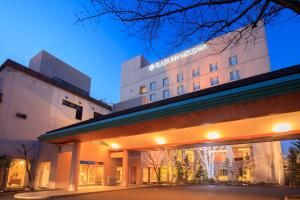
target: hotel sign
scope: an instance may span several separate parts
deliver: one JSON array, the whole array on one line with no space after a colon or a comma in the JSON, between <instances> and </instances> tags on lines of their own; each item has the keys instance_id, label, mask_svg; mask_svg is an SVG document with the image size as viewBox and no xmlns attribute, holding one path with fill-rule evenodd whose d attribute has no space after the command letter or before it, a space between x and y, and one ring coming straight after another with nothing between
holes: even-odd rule
<instances>
[{"instance_id":1,"label":"hotel sign","mask_svg":"<svg viewBox=\"0 0 300 200\"><path fill-rule=\"evenodd\" d=\"M191 56L200 52L204 50L208 49L208 45L204 44L201 44L197 46L190 49L186 50L182 52L166 58L162 60L148 66L148 70L151 71L157 69L174 62L181 59Z\"/></svg>"}]
</instances>

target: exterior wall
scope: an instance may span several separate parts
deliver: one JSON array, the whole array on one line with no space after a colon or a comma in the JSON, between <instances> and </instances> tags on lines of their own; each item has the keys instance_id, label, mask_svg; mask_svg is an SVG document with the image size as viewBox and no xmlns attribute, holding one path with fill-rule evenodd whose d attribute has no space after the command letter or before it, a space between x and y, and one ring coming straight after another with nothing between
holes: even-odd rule
<instances>
[{"instance_id":1,"label":"exterior wall","mask_svg":"<svg viewBox=\"0 0 300 200\"><path fill-rule=\"evenodd\" d=\"M85 91L89 94L90 90L91 80L91 78L79 71L62 61L54 56L43 50L31 59L29 65L30 68L33 69L38 72L43 74L52 79L52 78L57 77L81 89Z\"/></svg>"},{"instance_id":2,"label":"exterior wall","mask_svg":"<svg viewBox=\"0 0 300 200\"><path fill-rule=\"evenodd\" d=\"M184 86L184 93L193 92L193 82L200 82L200 89L211 87L209 78L218 76L219 84L223 84L231 81L230 76L231 71L239 70L240 79L253 76L270 71L270 65L264 27L261 27L255 34L255 41L253 37L247 44L242 42L238 45L230 47L224 51L218 54L215 53L216 44L219 44L226 35L210 41L206 44L208 48L193 55L180 59L165 66L149 71L149 65L145 66L146 61L142 56L138 56L122 64L121 89L121 102L141 95L139 93L139 88L144 85L146 86L146 93L142 94L144 96L149 99L149 95L155 93L156 95L156 100L161 100L163 90L169 89L170 97L177 95L177 88L180 84ZM237 54L238 64L233 66L229 66L229 57ZM210 72L209 65L213 63L217 63L218 67L218 71ZM192 77L192 70L197 68L200 68L200 76ZM177 79L177 74L183 73L184 80L178 84ZM163 78L169 78L169 86L163 88ZM150 91L149 86L151 82L156 82L156 90Z\"/></svg>"},{"instance_id":3,"label":"exterior wall","mask_svg":"<svg viewBox=\"0 0 300 200\"><path fill-rule=\"evenodd\" d=\"M26 74L9 67L6 67L0 71L0 90L3 95L0 104L0 154L10 156L16 158L20 158L20 154L13 150L21 144L25 144L29 147L37 142L37 137L46 132L85 120L89 119L94 117L94 112L105 114L109 113L110 111L83 98L44 82ZM62 101L63 99L81 106L83 107L82 120L75 119L75 109L62 105ZM26 119L20 118L15 115L18 113L26 115ZM37 154L34 152L31 158L34 159Z\"/></svg>"}]
</instances>

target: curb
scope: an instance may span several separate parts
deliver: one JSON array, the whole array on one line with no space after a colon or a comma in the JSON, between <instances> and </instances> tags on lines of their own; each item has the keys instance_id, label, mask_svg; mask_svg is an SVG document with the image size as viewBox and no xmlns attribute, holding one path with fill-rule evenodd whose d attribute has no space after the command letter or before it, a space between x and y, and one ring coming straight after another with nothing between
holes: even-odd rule
<instances>
[{"instance_id":1,"label":"curb","mask_svg":"<svg viewBox=\"0 0 300 200\"><path fill-rule=\"evenodd\" d=\"M300 195L294 195L290 196L286 196L285 195L284 200L300 200Z\"/></svg>"}]
</instances>

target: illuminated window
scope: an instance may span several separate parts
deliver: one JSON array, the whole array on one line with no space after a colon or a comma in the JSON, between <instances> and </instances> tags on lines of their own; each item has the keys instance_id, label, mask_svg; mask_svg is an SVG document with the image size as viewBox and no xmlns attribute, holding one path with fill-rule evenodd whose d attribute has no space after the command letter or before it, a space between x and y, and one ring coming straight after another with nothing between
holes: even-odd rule
<instances>
[{"instance_id":1,"label":"illuminated window","mask_svg":"<svg viewBox=\"0 0 300 200\"><path fill-rule=\"evenodd\" d=\"M39 181L39 186L42 188L47 188L48 186L49 181L50 169L51 163L49 162L42 162L41 165L41 169Z\"/></svg>"},{"instance_id":2,"label":"illuminated window","mask_svg":"<svg viewBox=\"0 0 300 200\"><path fill-rule=\"evenodd\" d=\"M186 158L187 157L190 162L193 162L194 160L194 151L192 150L186 150L185 153Z\"/></svg>"},{"instance_id":3,"label":"illuminated window","mask_svg":"<svg viewBox=\"0 0 300 200\"><path fill-rule=\"evenodd\" d=\"M180 82L184 80L183 75L183 73L179 73L178 75L177 73L177 82Z\"/></svg>"},{"instance_id":4,"label":"illuminated window","mask_svg":"<svg viewBox=\"0 0 300 200\"><path fill-rule=\"evenodd\" d=\"M217 63L214 63L210 64L210 72L217 71L218 69Z\"/></svg>"},{"instance_id":5,"label":"illuminated window","mask_svg":"<svg viewBox=\"0 0 300 200\"><path fill-rule=\"evenodd\" d=\"M141 86L140 89L140 94L142 94L146 93L146 86Z\"/></svg>"},{"instance_id":6,"label":"illuminated window","mask_svg":"<svg viewBox=\"0 0 300 200\"><path fill-rule=\"evenodd\" d=\"M150 91L157 89L156 88L156 82L151 82L150 85Z\"/></svg>"},{"instance_id":7,"label":"illuminated window","mask_svg":"<svg viewBox=\"0 0 300 200\"><path fill-rule=\"evenodd\" d=\"M229 64L230 66L235 65L238 63L237 56L235 55L230 57L229 58Z\"/></svg>"},{"instance_id":8,"label":"illuminated window","mask_svg":"<svg viewBox=\"0 0 300 200\"><path fill-rule=\"evenodd\" d=\"M26 166L25 160L19 159L15 159L14 162L13 166L9 168L7 184L7 187L11 188L16 187L23 187L25 182Z\"/></svg>"},{"instance_id":9,"label":"illuminated window","mask_svg":"<svg viewBox=\"0 0 300 200\"><path fill-rule=\"evenodd\" d=\"M169 79L168 78L164 78L163 81L163 85L164 87L169 85Z\"/></svg>"},{"instance_id":10,"label":"illuminated window","mask_svg":"<svg viewBox=\"0 0 300 200\"><path fill-rule=\"evenodd\" d=\"M194 82L193 85L193 91L199 90L200 88L200 83L198 82Z\"/></svg>"},{"instance_id":11,"label":"illuminated window","mask_svg":"<svg viewBox=\"0 0 300 200\"><path fill-rule=\"evenodd\" d=\"M184 94L184 89L183 85L179 86L177 88L177 95L181 95Z\"/></svg>"},{"instance_id":12,"label":"illuminated window","mask_svg":"<svg viewBox=\"0 0 300 200\"><path fill-rule=\"evenodd\" d=\"M156 96L153 92L153 94L150 94L150 101L152 102L156 100Z\"/></svg>"},{"instance_id":13,"label":"illuminated window","mask_svg":"<svg viewBox=\"0 0 300 200\"><path fill-rule=\"evenodd\" d=\"M169 98L169 90L164 90L163 93L163 99Z\"/></svg>"},{"instance_id":14,"label":"illuminated window","mask_svg":"<svg viewBox=\"0 0 300 200\"><path fill-rule=\"evenodd\" d=\"M98 164L97 162L89 161L80 161L81 165L80 163L78 178L79 185L101 185L103 182L103 166Z\"/></svg>"},{"instance_id":15,"label":"illuminated window","mask_svg":"<svg viewBox=\"0 0 300 200\"><path fill-rule=\"evenodd\" d=\"M200 75L200 69L198 68L194 69L192 71L192 76L195 77Z\"/></svg>"},{"instance_id":16,"label":"illuminated window","mask_svg":"<svg viewBox=\"0 0 300 200\"><path fill-rule=\"evenodd\" d=\"M231 81L239 80L240 79L239 72L237 69L236 71L234 71L230 72L230 77Z\"/></svg>"},{"instance_id":17,"label":"illuminated window","mask_svg":"<svg viewBox=\"0 0 300 200\"><path fill-rule=\"evenodd\" d=\"M214 77L212 77L210 78L211 86L214 86L219 84L218 76Z\"/></svg>"}]
</instances>

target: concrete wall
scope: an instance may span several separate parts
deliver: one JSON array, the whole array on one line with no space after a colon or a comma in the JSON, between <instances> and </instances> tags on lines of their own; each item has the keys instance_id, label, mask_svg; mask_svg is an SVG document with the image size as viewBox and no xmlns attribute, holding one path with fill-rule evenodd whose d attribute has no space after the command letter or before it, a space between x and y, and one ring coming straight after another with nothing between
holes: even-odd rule
<instances>
[{"instance_id":1,"label":"concrete wall","mask_svg":"<svg viewBox=\"0 0 300 200\"><path fill-rule=\"evenodd\" d=\"M34 70L47 76L52 79L52 78L57 77L89 93L90 91L91 82L91 78L79 71L54 56L43 50L43 51L40 52L30 60L29 67Z\"/></svg>"},{"instance_id":2,"label":"concrete wall","mask_svg":"<svg viewBox=\"0 0 300 200\"><path fill-rule=\"evenodd\" d=\"M239 70L240 78L244 78L253 76L270 71L270 65L264 26L255 32L255 40L253 38L247 43L241 41L238 45L232 45L223 52L216 54L216 48L221 44L223 39L226 35L208 42L207 45L207 49L188 57L183 58L167 65L150 71L149 66L145 66L145 60L142 56L138 56L127 61L122 64L120 100L123 101L140 96L139 92L139 88L144 85L147 87L147 92L142 95L149 99L149 95L155 93L156 95L156 100L161 100L162 96L163 90L169 89L170 97L177 95L177 87L183 84L185 93L192 92L193 90L193 82L200 82L200 88L203 89L210 87L210 78L213 77L218 76L219 80L219 84L230 82L230 71ZM238 64L234 66L229 66L229 57L237 54ZM218 70L214 72L209 72L209 65L216 62L218 66ZM200 76L192 77L192 70L197 68L200 68ZM177 83L177 73L184 73L184 81ZM152 91L149 91L149 86L151 82L156 82L156 89ZM163 88L163 78L169 78L169 86Z\"/></svg>"}]
</instances>

